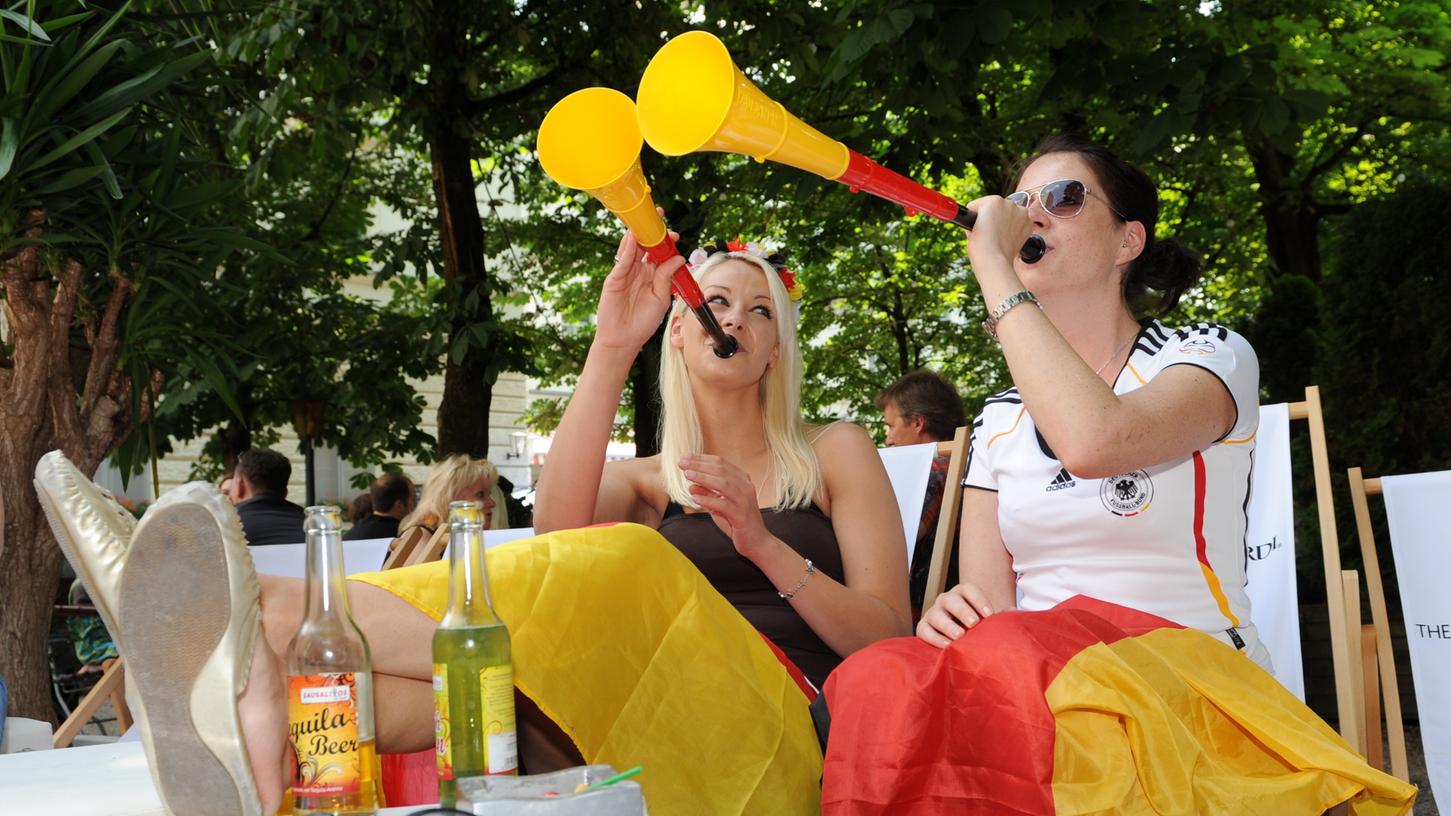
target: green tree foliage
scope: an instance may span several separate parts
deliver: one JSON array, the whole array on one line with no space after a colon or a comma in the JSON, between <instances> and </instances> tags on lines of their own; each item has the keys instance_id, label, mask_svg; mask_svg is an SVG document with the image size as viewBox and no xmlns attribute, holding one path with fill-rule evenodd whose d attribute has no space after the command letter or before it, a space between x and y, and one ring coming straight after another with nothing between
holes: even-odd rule
<instances>
[{"instance_id":1,"label":"green tree foliage","mask_svg":"<svg viewBox=\"0 0 1451 816\"><path fill-rule=\"evenodd\" d=\"M190 99L183 125L202 134L216 164L240 191L232 205L256 225L252 235L272 251L232 259L209 284L208 303L222 315L229 342L223 355L191 367L190 375L173 379L158 402L154 425L119 449L117 459L124 465L167 453L174 442L204 437L208 440L193 476L209 478L230 467L237 454L250 447L275 443L279 430L293 423L292 405L301 399L324 402L321 441L358 466L378 464L394 455L430 461L437 443L423 428L423 405L414 384L442 369L446 324L434 301L439 292L413 276L394 276L375 297L357 297L344 291L347 280L409 268L410 258L423 256L429 233L408 225L387 227L392 206L429 199L426 184L413 183L414 155L360 130L358 123L296 111L273 111L282 121L275 127L260 126L258 107L250 103L260 80L248 67L229 62L214 73L214 84Z\"/></svg>"},{"instance_id":2,"label":"green tree foliage","mask_svg":"<svg viewBox=\"0 0 1451 816\"><path fill-rule=\"evenodd\" d=\"M244 224L223 202L235 189L209 163L193 132L175 126L188 87L204 75L211 54L172 18L100 9L77 0L39 0L0 12L0 72L6 89L0 109L0 375L0 496L5 524L0 537L0 671L11 685L18 714L51 718L44 649L61 559L30 483L35 464L46 451L59 449L89 474L147 412L161 385L188 364L214 357L224 341L207 299L210 273L235 251L265 249L246 237ZM195 324L170 319L194 314Z\"/></svg>"},{"instance_id":3,"label":"green tree foliage","mask_svg":"<svg viewBox=\"0 0 1451 816\"><path fill-rule=\"evenodd\" d=\"M536 372L535 354L551 344L550 338L510 313L527 304L513 292L527 289L532 262L518 260L517 237L498 213L510 204L517 181L513 170L548 104L578 87L610 81L617 63L636 61L680 13L676 7L651 2L627 15L612 5L409 0L352 6L309 0L283 6L234 5L216 34L227 53L261 80L258 128L287 127L285 116L326 121L411 154L400 172L410 190L422 182L431 194L388 202L399 218L415 227L409 241L383 256L381 279L408 272L442 278L441 301L447 323L445 391L439 414L441 450L487 455L491 387L502 371Z\"/></svg>"},{"instance_id":4,"label":"green tree foliage","mask_svg":"<svg viewBox=\"0 0 1451 816\"><path fill-rule=\"evenodd\" d=\"M1337 464L1363 467L1367 475L1385 475L1446 469L1451 440L1451 330L1445 315L1451 312L1451 277L1444 273L1444 251L1451 238L1451 225L1435 208L1424 205L1451 191L1449 184L1419 182L1405 186L1393 196L1359 206L1337 240L1337 261L1326 281L1320 319L1320 353L1315 372L1328 406L1330 447Z\"/></svg>"}]
</instances>

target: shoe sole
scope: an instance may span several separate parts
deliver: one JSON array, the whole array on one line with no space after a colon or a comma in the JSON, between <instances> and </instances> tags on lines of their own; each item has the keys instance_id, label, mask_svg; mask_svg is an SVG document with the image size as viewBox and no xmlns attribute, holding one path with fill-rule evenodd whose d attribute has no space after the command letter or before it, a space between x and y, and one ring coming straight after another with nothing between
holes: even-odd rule
<instances>
[{"instance_id":1,"label":"shoe sole","mask_svg":"<svg viewBox=\"0 0 1451 816\"><path fill-rule=\"evenodd\" d=\"M145 711L155 777L162 800L173 816L216 816L247 813L234 773L202 736L204 732L235 747L242 763L247 763L242 734L234 711L239 688L197 688L203 669L232 624L227 557L216 519L206 510L193 504L153 508L155 515L133 540L121 580L117 611L120 620L139 622L125 630L126 666ZM203 707L193 706L194 695Z\"/></svg>"}]
</instances>

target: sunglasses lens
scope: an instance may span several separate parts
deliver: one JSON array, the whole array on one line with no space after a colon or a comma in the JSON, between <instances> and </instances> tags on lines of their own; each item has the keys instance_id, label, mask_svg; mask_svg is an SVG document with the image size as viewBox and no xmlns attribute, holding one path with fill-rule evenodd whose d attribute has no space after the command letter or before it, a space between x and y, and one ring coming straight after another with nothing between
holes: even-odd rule
<instances>
[{"instance_id":1,"label":"sunglasses lens","mask_svg":"<svg viewBox=\"0 0 1451 816\"><path fill-rule=\"evenodd\" d=\"M1085 186L1079 181L1066 179L1053 182L1045 186L1040 193L1040 201L1045 211L1056 217L1071 217L1078 214L1083 208L1086 196Z\"/></svg>"},{"instance_id":2,"label":"sunglasses lens","mask_svg":"<svg viewBox=\"0 0 1451 816\"><path fill-rule=\"evenodd\" d=\"M1030 201L1030 197L1028 192L1016 192L1006 196L1005 199L1020 207L1028 208Z\"/></svg>"}]
</instances>

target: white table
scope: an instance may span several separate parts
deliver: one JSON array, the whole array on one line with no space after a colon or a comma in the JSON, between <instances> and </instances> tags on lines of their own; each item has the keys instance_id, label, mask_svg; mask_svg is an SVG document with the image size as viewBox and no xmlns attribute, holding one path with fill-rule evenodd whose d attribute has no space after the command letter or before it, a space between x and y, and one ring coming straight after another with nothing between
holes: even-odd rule
<instances>
[{"instance_id":1,"label":"white table","mask_svg":"<svg viewBox=\"0 0 1451 816\"><path fill-rule=\"evenodd\" d=\"M144 751L139 741L0 755L0 811L7 816L53 816L58 813L73 813L91 816L166 816L150 776ZM379 809L379 816L405 816L426 806Z\"/></svg>"}]
</instances>

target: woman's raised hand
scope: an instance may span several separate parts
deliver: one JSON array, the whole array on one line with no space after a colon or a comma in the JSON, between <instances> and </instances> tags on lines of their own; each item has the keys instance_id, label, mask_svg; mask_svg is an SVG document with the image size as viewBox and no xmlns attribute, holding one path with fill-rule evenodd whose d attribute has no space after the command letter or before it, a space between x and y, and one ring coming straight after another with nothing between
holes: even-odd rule
<instances>
[{"instance_id":1,"label":"woman's raised hand","mask_svg":"<svg viewBox=\"0 0 1451 816\"><path fill-rule=\"evenodd\" d=\"M1029 210L996 195L982 197L969 203L968 208L976 214L977 218L973 228L967 231L968 239L968 254L975 268L990 257L1005 258L1011 264L1025 243L1033 235L1034 227Z\"/></svg>"},{"instance_id":2,"label":"woman's raised hand","mask_svg":"<svg viewBox=\"0 0 1451 816\"><path fill-rule=\"evenodd\" d=\"M632 233L627 232L621 240L615 258L616 263L604 282L598 306L596 344L636 352L647 342L659 326L671 303L671 276L686 262L678 255L657 266L651 261ZM672 232L671 239L677 239L678 235Z\"/></svg>"},{"instance_id":3,"label":"woman's raised hand","mask_svg":"<svg viewBox=\"0 0 1451 816\"><path fill-rule=\"evenodd\" d=\"M751 558L772 535L765 528L755 487L745 471L717 455L703 454L690 454L681 458L678 464L690 485L689 491L698 505L709 513L716 524L731 539L740 555Z\"/></svg>"},{"instance_id":4,"label":"woman's raised hand","mask_svg":"<svg viewBox=\"0 0 1451 816\"><path fill-rule=\"evenodd\" d=\"M959 584L939 594L931 608L924 612L917 626L917 637L941 649L949 645L994 612L983 590L971 582Z\"/></svg>"}]
</instances>

